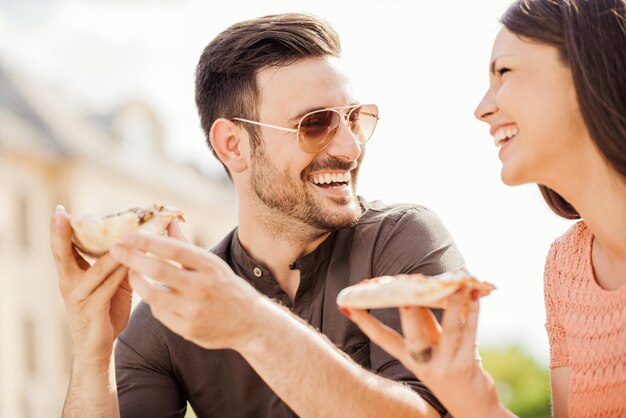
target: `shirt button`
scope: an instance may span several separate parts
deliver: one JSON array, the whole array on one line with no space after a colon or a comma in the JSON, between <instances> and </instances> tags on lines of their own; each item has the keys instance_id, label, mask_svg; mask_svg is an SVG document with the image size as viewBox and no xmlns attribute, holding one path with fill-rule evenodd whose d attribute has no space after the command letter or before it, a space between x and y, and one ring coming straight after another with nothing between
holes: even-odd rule
<instances>
[{"instance_id":1,"label":"shirt button","mask_svg":"<svg viewBox=\"0 0 626 418\"><path fill-rule=\"evenodd\" d=\"M262 272L260 268L259 267L255 267L253 270L253 272L256 277L260 277L262 276Z\"/></svg>"}]
</instances>

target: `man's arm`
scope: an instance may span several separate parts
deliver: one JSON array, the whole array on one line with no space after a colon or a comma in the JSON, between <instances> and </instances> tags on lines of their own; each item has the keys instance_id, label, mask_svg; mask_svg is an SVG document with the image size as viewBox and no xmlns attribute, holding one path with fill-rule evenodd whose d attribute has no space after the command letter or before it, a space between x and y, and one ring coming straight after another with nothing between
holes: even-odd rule
<instances>
[{"instance_id":1,"label":"man's arm","mask_svg":"<svg viewBox=\"0 0 626 418\"><path fill-rule=\"evenodd\" d=\"M118 400L113 376L108 365L98 364L85 364L75 359L73 362L71 376L68 391L63 410L63 418L94 417L119 417Z\"/></svg>"},{"instance_id":2,"label":"man's arm","mask_svg":"<svg viewBox=\"0 0 626 418\"><path fill-rule=\"evenodd\" d=\"M266 299L259 302L259 307L254 313L261 324L272 324L264 329L257 327L258 332L252 335L237 349L248 362L272 389L301 417L322 416L359 417L439 417L438 413L410 387L379 376L363 369L337 348L325 337L286 309Z\"/></svg>"},{"instance_id":3,"label":"man's arm","mask_svg":"<svg viewBox=\"0 0 626 418\"><path fill-rule=\"evenodd\" d=\"M197 247L167 238L137 233L128 236L124 245L115 247L110 251L115 259L132 269L130 277L133 287L150 306L153 316L177 334L205 348L230 348L239 352L259 374L268 385L300 416L384 417L437 417L438 413L417 394L407 387L364 370L348 358L323 336L285 309L256 292L247 282L236 276L227 264L217 256ZM184 267L179 268L161 260L145 256L145 251L178 262ZM155 286L144 278L144 274L168 286Z\"/></svg>"},{"instance_id":4,"label":"man's arm","mask_svg":"<svg viewBox=\"0 0 626 418\"><path fill-rule=\"evenodd\" d=\"M59 287L67 309L69 325L73 346L73 356L71 377L62 417L115 417L119 415L117 398L110 364L114 341L126 324L130 313L132 294L127 279L127 268L119 264L108 255L103 256L91 267L76 251L71 244L71 229L67 215L62 207L58 207L51 221L51 245L58 274Z\"/></svg>"}]
</instances>

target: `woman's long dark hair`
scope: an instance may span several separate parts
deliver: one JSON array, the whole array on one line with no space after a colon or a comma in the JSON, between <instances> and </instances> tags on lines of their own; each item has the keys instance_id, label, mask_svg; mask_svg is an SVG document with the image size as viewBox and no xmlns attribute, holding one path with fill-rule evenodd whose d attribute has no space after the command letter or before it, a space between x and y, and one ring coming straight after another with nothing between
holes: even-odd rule
<instances>
[{"instance_id":1,"label":"woman's long dark hair","mask_svg":"<svg viewBox=\"0 0 626 418\"><path fill-rule=\"evenodd\" d=\"M583 119L593 141L609 165L626 180L626 0L518 0L511 5L500 20L509 31L521 37L550 45L557 48L563 61L571 69L577 98ZM543 185L538 185L547 203L556 214L568 219L579 219L580 215L574 207L555 191Z\"/></svg>"}]
</instances>

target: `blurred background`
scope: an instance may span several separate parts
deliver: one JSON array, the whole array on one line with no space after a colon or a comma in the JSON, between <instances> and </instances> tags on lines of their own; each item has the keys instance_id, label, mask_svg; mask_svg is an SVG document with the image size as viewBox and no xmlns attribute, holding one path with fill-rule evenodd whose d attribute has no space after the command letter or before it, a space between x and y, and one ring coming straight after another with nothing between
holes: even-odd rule
<instances>
[{"instance_id":1,"label":"blurred background","mask_svg":"<svg viewBox=\"0 0 626 418\"><path fill-rule=\"evenodd\" d=\"M291 11L314 13L327 19L339 32L343 46L343 61L363 102L377 102L382 113L378 128L368 146L358 191L368 199L424 204L437 212L452 233L473 274L496 285L499 289L482 302L479 343L486 368L495 376L503 401L523 417L549 416L548 347L544 327L542 271L549 244L571 225L552 214L543 202L535 185L507 188L499 179L500 163L487 127L473 118L473 110L487 88L490 49L508 0L331 1L299 2L284 0L234 1L218 5L199 0L0 0L0 418L59 417L69 376L71 345L49 248L48 220L56 203L63 203L70 212L104 214L128 207L157 203L181 207L186 211L186 232L197 245L212 247L235 223L235 196L224 172L205 146L193 99L194 69L203 47L216 35L234 22L267 14Z\"/></svg>"}]
</instances>

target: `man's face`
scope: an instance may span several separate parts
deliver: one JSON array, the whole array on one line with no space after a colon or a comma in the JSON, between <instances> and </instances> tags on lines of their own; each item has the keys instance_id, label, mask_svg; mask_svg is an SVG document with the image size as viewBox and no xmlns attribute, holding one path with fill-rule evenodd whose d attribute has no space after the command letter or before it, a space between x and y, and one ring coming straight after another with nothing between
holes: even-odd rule
<instances>
[{"instance_id":1,"label":"man's face","mask_svg":"<svg viewBox=\"0 0 626 418\"><path fill-rule=\"evenodd\" d=\"M348 126L343 121L335 138L326 148L316 153L306 153L300 149L296 134L265 127L261 128L262 144L251 152L251 188L261 202L289 220L298 221L322 232L354 225L362 213L356 197L356 183L359 165L363 157L363 148L353 136ZM296 129L302 114L318 109L349 106L356 103L350 94L349 79L339 70L337 58L326 57L306 59L290 66L266 69L258 73L257 81L261 95L259 122Z\"/></svg>"}]
</instances>

